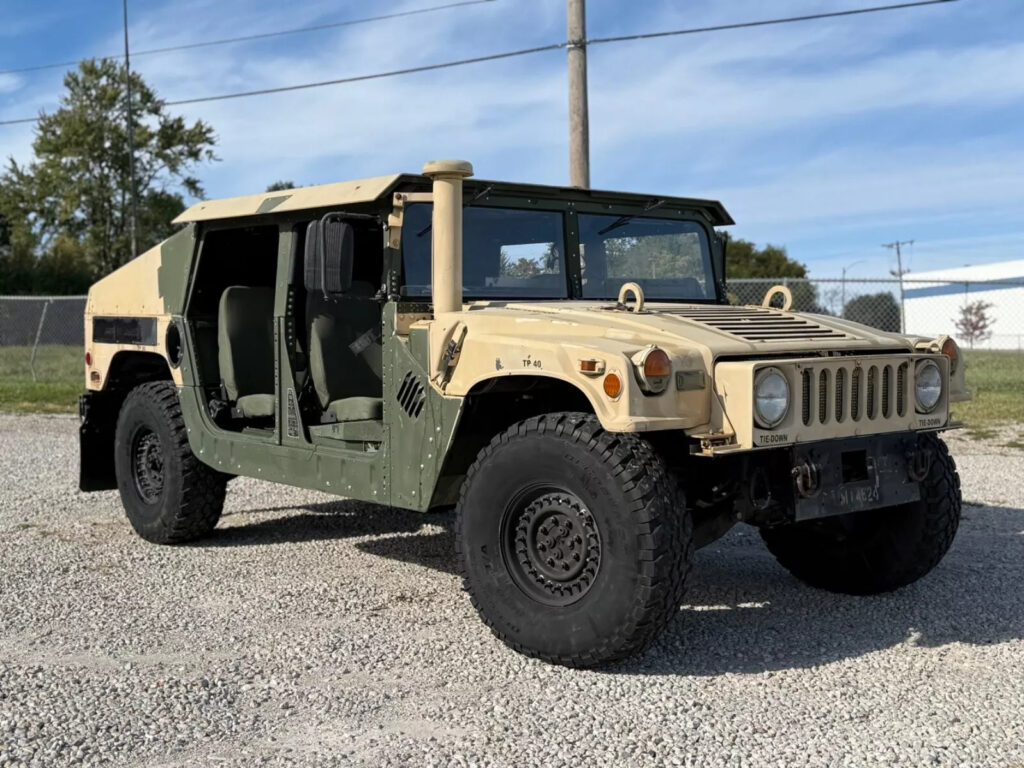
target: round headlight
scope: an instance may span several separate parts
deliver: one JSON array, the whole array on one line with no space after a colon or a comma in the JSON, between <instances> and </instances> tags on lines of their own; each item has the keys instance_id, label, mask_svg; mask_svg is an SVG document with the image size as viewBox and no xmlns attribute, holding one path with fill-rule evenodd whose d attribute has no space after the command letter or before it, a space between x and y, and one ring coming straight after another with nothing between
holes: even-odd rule
<instances>
[{"instance_id":1,"label":"round headlight","mask_svg":"<svg viewBox=\"0 0 1024 768\"><path fill-rule=\"evenodd\" d=\"M769 429L775 427L784 419L789 407L789 388L787 380L778 369L770 368L761 371L756 378L754 392L755 416L759 425Z\"/></svg>"},{"instance_id":2,"label":"round headlight","mask_svg":"<svg viewBox=\"0 0 1024 768\"><path fill-rule=\"evenodd\" d=\"M915 388L918 410L925 413L932 411L939 401L942 393L942 377L940 369L934 361L925 360L918 363L915 373Z\"/></svg>"}]
</instances>

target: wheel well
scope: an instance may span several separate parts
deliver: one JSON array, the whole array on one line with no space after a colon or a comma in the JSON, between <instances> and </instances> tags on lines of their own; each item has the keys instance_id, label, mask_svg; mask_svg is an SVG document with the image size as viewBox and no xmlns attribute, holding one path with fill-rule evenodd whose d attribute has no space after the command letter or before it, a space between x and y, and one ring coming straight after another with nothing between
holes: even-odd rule
<instances>
[{"instance_id":1,"label":"wheel well","mask_svg":"<svg viewBox=\"0 0 1024 768\"><path fill-rule=\"evenodd\" d=\"M511 376L488 379L475 385L466 397L461 417L443 466L432 501L432 506L445 506L455 503L462 478L478 454L493 437L519 421L542 414L560 412L577 412L594 413L593 407L585 394L575 386L559 379L542 376Z\"/></svg>"},{"instance_id":2,"label":"wheel well","mask_svg":"<svg viewBox=\"0 0 1024 768\"><path fill-rule=\"evenodd\" d=\"M120 351L111 360L103 390L86 392L80 404L82 423L80 429L81 451L80 486L82 491L107 490L117 487L114 465L114 446L116 425L123 404L129 392L140 384L171 379L170 369L165 359L157 353L130 351Z\"/></svg>"},{"instance_id":3,"label":"wheel well","mask_svg":"<svg viewBox=\"0 0 1024 768\"><path fill-rule=\"evenodd\" d=\"M170 369L164 357L159 354L151 352L122 351L115 354L109 367L103 391L120 391L125 394L139 384L155 381L172 379Z\"/></svg>"}]
</instances>

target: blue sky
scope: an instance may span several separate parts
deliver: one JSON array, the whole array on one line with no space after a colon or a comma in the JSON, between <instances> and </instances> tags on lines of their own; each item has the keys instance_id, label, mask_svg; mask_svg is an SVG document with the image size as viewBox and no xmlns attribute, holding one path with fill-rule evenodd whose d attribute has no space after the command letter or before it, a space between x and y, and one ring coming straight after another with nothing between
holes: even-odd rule
<instances>
[{"instance_id":1,"label":"blue sky","mask_svg":"<svg viewBox=\"0 0 1024 768\"><path fill-rule=\"evenodd\" d=\"M959 0L950 4L866 16L600 46L590 50L592 182L595 187L720 198L737 220L734 236L784 245L818 277L836 276L845 265L857 276L885 276L894 258L879 244L896 239L917 241L906 253L910 269L919 271L1024 257L1024 3L1019 0ZM206 119L217 131L221 161L200 171L209 197L254 193L280 177L307 184L420 168L425 159L454 156L472 160L480 177L558 184L567 182L567 113L564 51L378 81L175 108L188 117ZM172 99L350 76L556 42L565 38L564 0L496 0L488 3L370 24L227 46L136 58L134 64L162 97ZM132 46L139 49L336 21L438 4L438 0L315 0L286 4L269 0L130 0ZM7 0L0 12L0 70L117 51L122 47L120 1ZM879 0L727 0L699 2L588 0L588 33L592 37L743 21L879 4ZM0 119L20 118L54 106L61 90L61 70L0 76ZM28 159L33 126L0 126L0 155Z\"/></svg>"}]
</instances>

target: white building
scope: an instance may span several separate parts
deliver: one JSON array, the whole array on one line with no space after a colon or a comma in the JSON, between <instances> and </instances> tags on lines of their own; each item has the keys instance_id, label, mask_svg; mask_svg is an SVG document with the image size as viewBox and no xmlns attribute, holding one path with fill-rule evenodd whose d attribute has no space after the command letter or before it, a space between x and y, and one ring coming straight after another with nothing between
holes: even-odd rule
<instances>
[{"instance_id":1,"label":"white building","mask_svg":"<svg viewBox=\"0 0 1024 768\"><path fill-rule=\"evenodd\" d=\"M904 280L906 331L913 334L932 335L945 332L957 338L958 343L965 347L971 346L955 332L955 327L965 303L983 301L993 306L985 312L992 322L990 327L991 335L988 339L974 342L975 348L1024 350L1024 259L982 265L922 272L909 272Z\"/></svg>"}]
</instances>

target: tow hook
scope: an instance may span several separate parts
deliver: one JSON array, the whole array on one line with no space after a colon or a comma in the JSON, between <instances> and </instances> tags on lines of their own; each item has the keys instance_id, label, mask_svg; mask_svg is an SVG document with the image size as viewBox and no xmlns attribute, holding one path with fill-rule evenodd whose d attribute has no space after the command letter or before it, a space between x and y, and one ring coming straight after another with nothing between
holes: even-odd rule
<instances>
[{"instance_id":1,"label":"tow hook","mask_svg":"<svg viewBox=\"0 0 1024 768\"><path fill-rule=\"evenodd\" d=\"M932 462L932 452L928 449L923 449L907 453L907 472L910 479L915 482L921 482L926 478L931 468Z\"/></svg>"},{"instance_id":2,"label":"tow hook","mask_svg":"<svg viewBox=\"0 0 1024 768\"><path fill-rule=\"evenodd\" d=\"M820 471L817 465L811 462L805 462L792 468L791 473L795 482L796 487L800 495L805 498L812 498L818 495L821 491L820 480Z\"/></svg>"},{"instance_id":3,"label":"tow hook","mask_svg":"<svg viewBox=\"0 0 1024 768\"><path fill-rule=\"evenodd\" d=\"M770 482L767 473L762 466L754 469L749 482L748 492L752 508L757 512L766 510L770 505L772 501L772 491Z\"/></svg>"}]
</instances>

